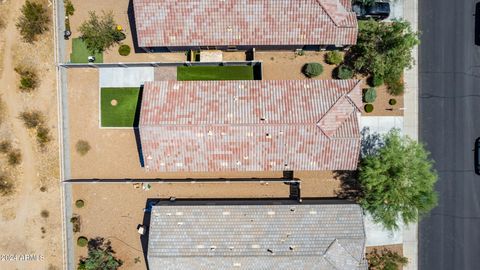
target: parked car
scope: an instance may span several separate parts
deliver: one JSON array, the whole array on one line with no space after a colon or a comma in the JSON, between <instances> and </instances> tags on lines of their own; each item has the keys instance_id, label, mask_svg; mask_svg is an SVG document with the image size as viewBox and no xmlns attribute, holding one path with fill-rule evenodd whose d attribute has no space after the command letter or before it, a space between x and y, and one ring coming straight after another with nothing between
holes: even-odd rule
<instances>
[{"instance_id":1,"label":"parked car","mask_svg":"<svg viewBox=\"0 0 480 270\"><path fill-rule=\"evenodd\" d=\"M475 173L478 175L480 175L480 137L476 139L474 149L474 165Z\"/></svg>"},{"instance_id":2,"label":"parked car","mask_svg":"<svg viewBox=\"0 0 480 270\"><path fill-rule=\"evenodd\" d=\"M358 19L361 20L369 19L382 20L386 19L390 14L390 4L386 2L375 2L369 5L357 2L353 4L352 9L355 12Z\"/></svg>"}]
</instances>

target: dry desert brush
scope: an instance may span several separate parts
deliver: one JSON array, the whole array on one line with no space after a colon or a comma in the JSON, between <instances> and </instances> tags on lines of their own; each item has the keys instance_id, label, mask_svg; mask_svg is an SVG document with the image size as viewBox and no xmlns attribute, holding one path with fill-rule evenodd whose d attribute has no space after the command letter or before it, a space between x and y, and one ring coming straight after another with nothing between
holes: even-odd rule
<instances>
[{"instance_id":1,"label":"dry desert brush","mask_svg":"<svg viewBox=\"0 0 480 270\"><path fill-rule=\"evenodd\" d=\"M86 155L90 150L91 148L90 143L89 145L88 141L83 140L79 140L76 144L75 146L77 153L78 153L82 156Z\"/></svg>"},{"instance_id":2,"label":"dry desert brush","mask_svg":"<svg viewBox=\"0 0 480 270\"><path fill-rule=\"evenodd\" d=\"M48 30L48 26L50 22L50 18L46 6L38 1L33 1L27 0L21 9L21 14L16 25L22 37L25 42L32 43L37 40L38 36L42 34Z\"/></svg>"},{"instance_id":3,"label":"dry desert brush","mask_svg":"<svg viewBox=\"0 0 480 270\"><path fill-rule=\"evenodd\" d=\"M0 174L0 195L5 196L12 194L14 190L14 186L13 182L11 178L4 174Z\"/></svg>"},{"instance_id":4,"label":"dry desert brush","mask_svg":"<svg viewBox=\"0 0 480 270\"><path fill-rule=\"evenodd\" d=\"M38 87L39 83L39 79L35 69L25 66L17 66L15 69L16 73L20 75L20 79L19 88L22 92L30 92L34 90Z\"/></svg>"},{"instance_id":5,"label":"dry desert brush","mask_svg":"<svg viewBox=\"0 0 480 270\"><path fill-rule=\"evenodd\" d=\"M43 125L44 121L44 116L40 111L36 110L32 110L30 111L25 111L21 113L20 112L19 118L23 121L26 128L33 129Z\"/></svg>"}]
</instances>

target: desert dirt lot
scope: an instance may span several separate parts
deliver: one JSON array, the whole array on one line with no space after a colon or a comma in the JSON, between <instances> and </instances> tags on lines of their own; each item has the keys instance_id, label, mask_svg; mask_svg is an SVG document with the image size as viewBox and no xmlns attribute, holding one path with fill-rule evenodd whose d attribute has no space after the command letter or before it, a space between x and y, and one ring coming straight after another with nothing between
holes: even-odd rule
<instances>
[{"instance_id":1,"label":"desert dirt lot","mask_svg":"<svg viewBox=\"0 0 480 270\"><path fill-rule=\"evenodd\" d=\"M151 184L151 189L146 191L141 188L136 189L133 184L72 184L72 208L74 214L79 215L81 220L81 232L73 234L75 241L79 236L94 237L104 237L110 240L117 255L125 263L122 269L146 269L141 240L136 230L138 225L144 222L144 210L148 199L167 199L171 197L182 198L208 199L217 198L289 198L289 186L283 183L275 183L271 182L267 184L255 183L179 183L172 184L162 183ZM85 256L87 251L85 247L74 246L76 261L81 256ZM85 206L81 208L75 208L75 201L79 199L85 201ZM136 264L134 259L139 257L141 261Z\"/></svg>"},{"instance_id":2,"label":"desert dirt lot","mask_svg":"<svg viewBox=\"0 0 480 270\"><path fill-rule=\"evenodd\" d=\"M69 61L72 44L71 38L79 37L80 35L78 28L84 21L88 20L90 11L95 11L97 15L101 15L103 11L107 12L112 11L114 16L115 22L123 28L127 38L122 43L130 46L132 50L130 55L126 56L120 56L118 52L119 44L104 52L104 63L115 62L179 62L186 61L186 56L184 52L172 53L159 53L155 54L139 53L135 53L133 44L132 33L130 28L128 10L130 0L104 0L100 1L94 0L71 0L75 9L74 15L70 17L72 35L70 40L67 41L67 53L65 61Z\"/></svg>"},{"instance_id":3,"label":"desert dirt lot","mask_svg":"<svg viewBox=\"0 0 480 270\"><path fill-rule=\"evenodd\" d=\"M57 117L55 73L53 50L53 35L51 29L33 44L25 44L19 37L15 24L20 13L20 8L24 2L19 0L0 1L0 16L5 23L5 28L0 31L0 86L1 98L5 107L3 112L5 116L0 126L0 140L8 139L12 141L15 148L19 149L22 155L22 162L17 168L13 169L7 163L3 154L1 155L0 164L2 174L11 176L16 191L11 195L0 198L0 255L32 255L43 256L43 260L23 261L0 261L0 269L62 269L62 240L60 188L58 159L57 128ZM52 139L46 149L40 149L37 144L33 132L25 128L18 116L20 112L30 109L37 109L45 114L46 121L45 125L49 128ZM21 93L18 89L19 78L13 68L19 64L30 65L35 67L41 80L39 88L29 94ZM41 212L45 210L49 212L42 216ZM51 6L47 11L52 12Z\"/></svg>"}]
</instances>

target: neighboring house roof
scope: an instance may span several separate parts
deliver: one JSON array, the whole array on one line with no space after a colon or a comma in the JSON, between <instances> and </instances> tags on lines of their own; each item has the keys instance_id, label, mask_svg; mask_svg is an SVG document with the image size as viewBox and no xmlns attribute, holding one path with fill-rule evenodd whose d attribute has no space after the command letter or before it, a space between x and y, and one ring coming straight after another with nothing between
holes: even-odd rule
<instances>
[{"instance_id":1,"label":"neighboring house roof","mask_svg":"<svg viewBox=\"0 0 480 270\"><path fill-rule=\"evenodd\" d=\"M155 171L272 171L295 170L354 170L357 166L360 148L359 115L361 104L361 92L358 80L253 81L196 81L186 82L168 81L146 82L143 91L139 123L140 140L145 169Z\"/></svg>"},{"instance_id":2,"label":"neighboring house roof","mask_svg":"<svg viewBox=\"0 0 480 270\"><path fill-rule=\"evenodd\" d=\"M357 33L357 23L355 14L351 10L350 0L206 0L133 0L138 47L208 46L237 45L351 45L356 43Z\"/></svg>"},{"instance_id":3,"label":"neighboring house roof","mask_svg":"<svg viewBox=\"0 0 480 270\"><path fill-rule=\"evenodd\" d=\"M303 269L344 270L367 269L367 265L364 259L365 239L362 211L357 204L327 204L309 203L305 201L300 204L289 201L275 201L263 202L247 201L232 203L228 201L210 201L186 203L172 202L163 203L152 208L148 244L148 263L150 269L263 269Z\"/></svg>"}]
</instances>

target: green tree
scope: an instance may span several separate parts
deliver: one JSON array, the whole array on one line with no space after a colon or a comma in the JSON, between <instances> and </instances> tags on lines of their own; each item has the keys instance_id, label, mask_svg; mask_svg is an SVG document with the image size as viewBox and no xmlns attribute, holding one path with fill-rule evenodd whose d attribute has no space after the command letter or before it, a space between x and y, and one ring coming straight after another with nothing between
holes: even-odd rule
<instances>
[{"instance_id":1,"label":"green tree","mask_svg":"<svg viewBox=\"0 0 480 270\"><path fill-rule=\"evenodd\" d=\"M81 32L81 38L85 43L87 48L93 53L101 53L103 52L112 46L118 43L125 38L125 34L122 32L116 29L116 24L114 20L112 12L103 13L103 14L100 18L94 11L89 13L90 16L88 20L82 23L78 30Z\"/></svg>"},{"instance_id":2,"label":"green tree","mask_svg":"<svg viewBox=\"0 0 480 270\"><path fill-rule=\"evenodd\" d=\"M374 151L371 151L361 158L359 172L359 181L361 185L363 194L359 199L359 203L370 213L375 221L382 224L388 229L397 229L400 220L407 224L418 220L419 216L428 213L437 203L437 194L433 188L438 177L432 166L433 162L429 157L429 153L423 145L407 137L402 137L397 130L393 130L383 136L383 144Z\"/></svg>"},{"instance_id":3,"label":"green tree","mask_svg":"<svg viewBox=\"0 0 480 270\"><path fill-rule=\"evenodd\" d=\"M81 258L78 266L78 270L115 270L119 268L123 263L123 262L115 257L114 254L115 253L111 247L111 243L103 238L97 237L98 238L91 239L88 243L88 257L83 257Z\"/></svg>"},{"instance_id":4,"label":"green tree","mask_svg":"<svg viewBox=\"0 0 480 270\"><path fill-rule=\"evenodd\" d=\"M408 262L407 258L402 256L396 252L387 249L383 249L380 253L377 249L372 250L374 251L368 253L366 257L368 262L369 268L371 270L398 270L401 266L405 266Z\"/></svg>"},{"instance_id":5,"label":"green tree","mask_svg":"<svg viewBox=\"0 0 480 270\"><path fill-rule=\"evenodd\" d=\"M48 30L48 23L51 22L46 8L40 3L27 0L21 9L21 15L18 20L16 26L19 30L21 35L24 40L29 43L33 43L37 38L37 36L43 33Z\"/></svg>"},{"instance_id":6,"label":"green tree","mask_svg":"<svg viewBox=\"0 0 480 270\"><path fill-rule=\"evenodd\" d=\"M347 55L350 65L354 68L356 72L366 75L374 75L385 79L387 85L391 82L399 82L405 68L411 68L414 60L411 54L413 47L419 44L418 33L412 30L409 23L404 21L395 21L391 23L384 23L372 20L367 21L360 21L357 42L349 51Z\"/></svg>"}]
</instances>

